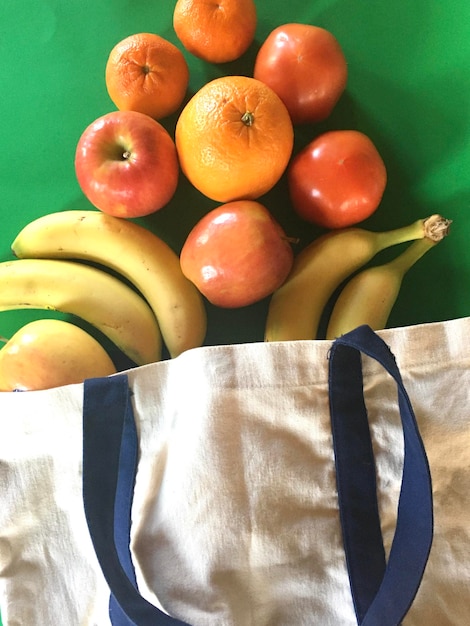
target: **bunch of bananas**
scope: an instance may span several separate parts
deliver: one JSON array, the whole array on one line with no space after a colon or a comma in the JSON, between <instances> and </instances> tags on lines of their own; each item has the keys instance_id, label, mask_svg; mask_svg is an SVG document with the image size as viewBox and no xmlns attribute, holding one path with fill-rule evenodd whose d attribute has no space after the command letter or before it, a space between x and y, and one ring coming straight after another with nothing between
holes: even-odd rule
<instances>
[{"instance_id":1,"label":"bunch of bananas","mask_svg":"<svg viewBox=\"0 0 470 626\"><path fill-rule=\"evenodd\" d=\"M201 295L192 283L185 278L181 271L178 255L159 237L138 224L95 211L79 210L52 213L31 222L22 229L12 244L12 249L17 259L0 263L0 311L29 308L54 310L78 316L98 329L138 366L160 360L163 342L172 358L188 349L202 345L206 332L206 314Z\"/></svg>"},{"instance_id":2,"label":"bunch of bananas","mask_svg":"<svg viewBox=\"0 0 470 626\"><path fill-rule=\"evenodd\" d=\"M377 330L385 327L390 312L396 300L404 274L424 253L432 248L448 234L451 221L438 215L433 215L427 218L418 220L404 227L384 232L373 232L357 227L344 228L328 232L316 239L296 256L291 273L285 282L272 296L269 307L265 333L265 341L309 340L317 338L321 318L328 303L341 284L358 271L382 250L404 242L415 241L395 261L378 267L365 269L355 275L344 288L334 306L328 327L326 338L332 339L362 324L366 324Z\"/></svg>"},{"instance_id":3,"label":"bunch of bananas","mask_svg":"<svg viewBox=\"0 0 470 626\"><path fill-rule=\"evenodd\" d=\"M206 333L206 312L200 291L182 274L178 255L159 237L138 224L97 211L74 210L48 214L29 223L19 232L11 247L17 259L0 263L0 311L23 308L50 309L78 316L98 329L138 366L161 360L163 343L171 357L203 344ZM333 338L361 324L368 324L375 329L385 327L391 309L397 297L404 274L417 260L448 234L450 221L437 214L397 229L377 233L357 227L339 229L320 236L297 255L291 272L286 281L271 297L266 322L265 341L317 339L320 319L333 294L346 279L354 275L341 292L333 308L326 334L327 338ZM387 264L360 270L379 252L391 246L413 241L402 254Z\"/></svg>"}]
</instances>

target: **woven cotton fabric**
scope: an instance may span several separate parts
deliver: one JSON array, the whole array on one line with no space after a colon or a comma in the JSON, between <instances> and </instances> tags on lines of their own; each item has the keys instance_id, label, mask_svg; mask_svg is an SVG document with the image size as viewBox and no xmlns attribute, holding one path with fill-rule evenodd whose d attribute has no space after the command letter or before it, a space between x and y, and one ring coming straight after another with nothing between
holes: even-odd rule
<instances>
[{"instance_id":1,"label":"woven cotton fabric","mask_svg":"<svg viewBox=\"0 0 470 626\"><path fill-rule=\"evenodd\" d=\"M354 626L356 622L346 567L339 518L328 401L328 340L219 346L191 350L174 359L128 371L139 438L139 459L132 512L131 548L140 591L145 598L168 613L195 626ZM75 385L42 392L0 394L0 490L0 604L4 626L59 624L66 626L108 626L109 591L91 545L83 509L81 487L83 385ZM466 626L470 607L470 318L380 331L395 356L414 409L429 460L433 485L435 531L431 553L420 589L403 625ZM396 385L377 362L363 357L364 389L376 461L380 516L386 551L390 549L395 527L403 457L403 436L397 408Z\"/></svg>"}]
</instances>

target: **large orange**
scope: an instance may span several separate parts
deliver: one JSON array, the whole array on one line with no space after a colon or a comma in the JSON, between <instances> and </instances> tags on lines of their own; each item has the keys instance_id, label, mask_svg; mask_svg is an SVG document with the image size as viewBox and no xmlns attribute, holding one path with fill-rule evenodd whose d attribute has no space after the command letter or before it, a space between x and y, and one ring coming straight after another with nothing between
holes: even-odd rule
<instances>
[{"instance_id":1,"label":"large orange","mask_svg":"<svg viewBox=\"0 0 470 626\"><path fill-rule=\"evenodd\" d=\"M178 0L174 8L173 23L174 29L183 46L192 54L206 61L214 63L222 63L232 61L240 57L248 48L254 39L257 23L257 15L254 0L219 0L215 1L201 0Z\"/></svg>"},{"instance_id":2,"label":"large orange","mask_svg":"<svg viewBox=\"0 0 470 626\"><path fill-rule=\"evenodd\" d=\"M108 94L118 109L138 111L157 119L165 117L175 112L183 102L189 82L189 68L182 52L174 44L158 35L151 33L137 33L127 37L115 45L111 51L106 65L105 78Z\"/></svg>"},{"instance_id":3,"label":"large orange","mask_svg":"<svg viewBox=\"0 0 470 626\"><path fill-rule=\"evenodd\" d=\"M294 133L289 113L280 98L265 84L253 78L242 76L224 76L207 83L195 94L182 110L175 129L175 141L182 171L193 185L202 193L213 200L224 202L241 199L256 199L271 189L281 177L286 168L292 152Z\"/></svg>"}]
</instances>

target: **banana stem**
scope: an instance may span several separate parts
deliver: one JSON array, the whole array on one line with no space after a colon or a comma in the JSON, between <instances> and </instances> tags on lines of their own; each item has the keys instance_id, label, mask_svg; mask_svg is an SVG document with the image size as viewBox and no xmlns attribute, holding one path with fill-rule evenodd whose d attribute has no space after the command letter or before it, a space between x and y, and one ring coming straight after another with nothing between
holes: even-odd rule
<instances>
[{"instance_id":1,"label":"banana stem","mask_svg":"<svg viewBox=\"0 0 470 626\"><path fill-rule=\"evenodd\" d=\"M451 221L437 214L427 218L418 220L406 226L391 230L375 233L375 241L378 252L392 246L405 242L427 238L435 241L439 241L448 233Z\"/></svg>"},{"instance_id":2,"label":"banana stem","mask_svg":"<svg viewBox=\"0 0 470 626\"><path fill-rule=\"evenodd\" d=\"M388 263L387 266L401 276L402 276L429 250L442 240L449 232L451 221L436 215L423 220L423 224L425 235L423 238L415 241L403 252L397 257Z\"/></svg>"},{"instance_id":3,"label":"banana stem","mask_svg":"<svg viewBox=\"0 0 470 626\"><path fill-rule=\"evenodd\" d=\"M425 238L417 240L407 247L407 249L398 256L386 264L386 266L399 276L404 276L409 269L427 252L437 244L438 242L426 237Z\"/></svg>"},{"instance_id":4,"label":"banana stem","mask_svg":"<svg viewBox=\"0 0 470 626\"><path fill-rule=\"evenodd\" d=\"M449 234L450 227L452 220L447 219L440 216L441 215L436 214L431 216L423 221L425 236L430 239L437 243Z\"/></svg>"}]
</instances>

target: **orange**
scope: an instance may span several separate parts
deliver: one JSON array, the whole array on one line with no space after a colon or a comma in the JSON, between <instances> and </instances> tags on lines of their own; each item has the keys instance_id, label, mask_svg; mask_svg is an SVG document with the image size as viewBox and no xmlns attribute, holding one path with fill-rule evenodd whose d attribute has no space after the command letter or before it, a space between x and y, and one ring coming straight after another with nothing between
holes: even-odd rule
<instances>
[{"instance_id":1,"label":"orange","mask_svg":"<svg viewBox=\"0 0 470 626\"><path fill-rule=\"evenodd\" d=\"M254 39L257 23L257 15L254 0L178 0L175 5L173 17L173 26L177 36L185 48L195 56L212 63L222 63L232 61L239 58L248 48Z\"/></svg>"},{"instance_id":2,"label":"orange","mask_svg":"<svg viewBox=\"0 0 470 626\"><path fill-rule=\"evenodd\" d=\"M106 65L105 78L108 94L118 109L138 111L157 119L165 117L175 112L183 102L189 82L189 68L182 52L174 44L158 35L150 33L136 33L118 42L111 51Z\"/></svg>"},{"instance_id":3,"label":"orange","mask_svg":"<svg viewBox=\"0 0 470 626\"><path fill-rule=\"evenodd\" d=\"M292 154L294 133L290 116L284 104L271 88L254 78L242 76L224 76L205 84L184 107L177 121L175 132L175 141L182 171L192 184L202 193L213 200L224 202L241 199L256 199L271 189L283 174Z\"/></svg>"}]
</instances>

